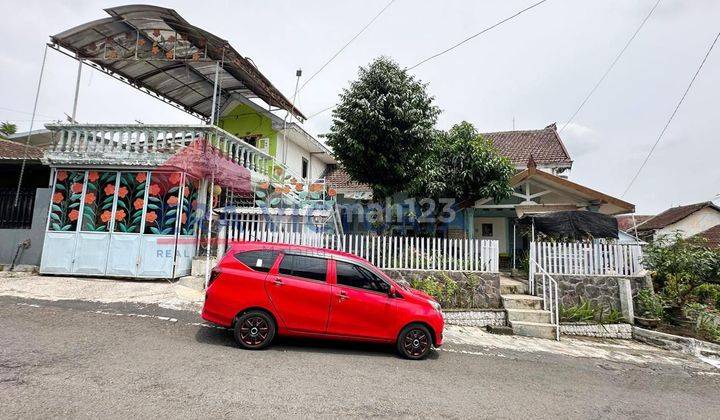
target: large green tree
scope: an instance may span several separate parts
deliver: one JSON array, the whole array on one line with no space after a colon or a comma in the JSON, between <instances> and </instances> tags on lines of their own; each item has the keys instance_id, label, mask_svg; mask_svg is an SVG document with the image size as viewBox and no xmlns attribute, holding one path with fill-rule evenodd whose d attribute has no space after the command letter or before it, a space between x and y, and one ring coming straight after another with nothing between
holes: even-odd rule
<instances>
[{"instance_id":1,"label":"large green tree","mask_svg":"<svg viewBox=\"0 0 720 420\"><path fill-rule=\"evenodd\" d=\"M372 188L375 200L379 201L405 190L420 175L428 156L435 132L433 128L440 111L433 103L433 98L426 92L426 85L409 74L390 58L380 57L372 62L369 66L360 68L358 79L342 92L339 103L333 112L332 126L326 137L336 156L347 172L354 180L367 184Z\"/></svg>"},{"instance_id":2,"label":"large green tree","mask_svg":"<svg viewBox=\"0 0 720 420\"><path fill-rule=\"evenodd\" d=\"M498 153L492 142L482 137L471 123L464 121L455 125L447 132L438 132L430 150L429 156L424 165L422 173L413 184L411 191L416 195L435 199L451 198L456 200L460 209L472 206L478 199L491 198L498 202L509 197L512 192L509 182L515 171L509 160Z\"/></svg>"}]
</instances>

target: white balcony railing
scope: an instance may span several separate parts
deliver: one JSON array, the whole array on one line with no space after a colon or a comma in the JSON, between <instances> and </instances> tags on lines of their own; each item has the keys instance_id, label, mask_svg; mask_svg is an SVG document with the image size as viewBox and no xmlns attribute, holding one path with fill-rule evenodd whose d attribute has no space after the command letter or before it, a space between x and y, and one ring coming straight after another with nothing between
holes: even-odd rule
<instances>
[{"instance_id":1,"label":"white balcony railing","mask_svg":"<svg viewBox=\"0 0 720 420\"><path fill-rule=\"evenodd\" d=\"M49 124L45 126L53 132L53 144L47 149L45 157L51 163L57 164L130 165L152 166L161 165L171 157L197 140L204 140L215 148L223 157L259 174L270 176L276 167L286 168L280 164L270 155L256 148L239 138L215 126L206 125L92 124Z\"/></svg>"}]
</instances>

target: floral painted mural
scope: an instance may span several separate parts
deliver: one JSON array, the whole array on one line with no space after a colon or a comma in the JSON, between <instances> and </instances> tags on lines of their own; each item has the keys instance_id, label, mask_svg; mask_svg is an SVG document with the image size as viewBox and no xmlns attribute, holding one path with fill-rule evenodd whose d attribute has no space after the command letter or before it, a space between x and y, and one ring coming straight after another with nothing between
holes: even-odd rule
<instances>
[{"instance_id":1,"label":"floral painted mural","mask_svg":"<svg viewBox=\"0 0 720 420\"><path fill-rule=\"evenodd\" d=\"M183 197L180 233L182 235L193 235L194 233L196 213L199 181L188 176L186 176L183 193Z\"/></svg>"},{"instance_id":2,"label":"floral painted mural","mask_svg":"<svg viewBox=\"0 0 720 420\"><path fill-rule=\"evenodd\" d=\"M147 172L121 172L120 177L120 185L117 192L118 194L117 204L115 212L115 221L114 232L139 233L141 227L147 180Z\"/></svg>"},{"instance_id":3,"label":"floral painted mural","mask_svg":"<svg viewBox=\"0 0 720 420\"><path fill-rule=\"evenodd\" d=\"M145 234L172 235L175 231L175 225L178 213L179 193L182 176L179 172L168 173L162 172L153 172L151 175L148 188L148 194L147 211L145 217Z\"/></svg>"},{"instance_id":4,"label":"floral painted mural","mask_svg":"<svg viewBox=\"0 0 720 420\"><path fill-rule=\"evenodd\" d=\"M57 173L52 198L49 228L52 231L75 231L78 223L80 207L80 201L82 196L85 171L73 171L59 170Z\"/></svg>"},{"instance_id":5,"label":"floral painted mural","mask_svg":"<svg viewBox=\"0 0 720 420\"><path fill-rule=\"evenodd\" d=\"M81 230L88 232L107 232L109 229L115 192L117 172L93 171L89 171L87 177L87 185L84 199L83 214Z\"/></svg>"}]
</instances>

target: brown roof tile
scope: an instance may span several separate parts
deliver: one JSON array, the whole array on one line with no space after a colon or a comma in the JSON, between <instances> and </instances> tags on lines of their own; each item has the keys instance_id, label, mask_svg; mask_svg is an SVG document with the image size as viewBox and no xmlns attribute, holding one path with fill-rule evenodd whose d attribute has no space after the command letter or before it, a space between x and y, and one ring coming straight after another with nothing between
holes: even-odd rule
<instances>
[{"instance_id":1,"label":"brown roof tile","mask_svg":"<svg viewBox=\"0 0 720 420\"><path fill-rule=\"evenodd\" d=\"M707 240L707 245L713 248L717 248L720 247L720 225L716 225L716 226L699 233L695 236L703 238Z\"/></svg>"},{"instance_id":2,"label":"brown roof tile","mask_svg":"<svg viewBox=\"0 0 720 420\"><path fill-rule=\"evenodd\" d=\"M511 131L487 133L481 133L486 138L491 140L501 155L505 156L515 165L524 167L532 156L538 165L553 165L570 166L572 161L564 145L557 132L556 124L552 124L543 129L535 130Z\"/></svg>"},{"instance_id":3,"label":"brown roof tile","mask_svg":"<svg viewBox=\"0 0 720 420\"><path fill-rule=\"evenodd\" d=\"M12 141L0 139L0 160L21 160L25 155L25 145L17 143ZM40 160L43 156L42 150L37 147L28 144L27 149L27 158L31 160Z\"/></svg>"},{"instance_id":4,"label":"brown roof tile","mask_svg":"<svg viewBox=\"0 0 720 420\"><path fill-rule=\"evenodd\" d=\"M711 207L720 212L720 208L709 202L704 202L670 208L641 224L638 222L637 231L645 231L661 229L682 219L698 211L707 207Z\"/></svg>"},{"instance_id":5,"label":"brown roof tile","mask_svg":"<svg viewBox=\"0 0 720 420\"><path fill-rule=\"evenodd\" d=\"M357 191L362 192L371 191L371 189L368 185L359 183L352 180L342 167L338 166L334 166L325 175L327 184L341 191Z\"/></svg>"},{"instance_id":6,"label":"brown roof tile","mask_svg":"<svg viewBox=\"0 0 720 420\"><path fill-rule=\"evenodd\" d=\"M632 229L633 225L633 215L622 215L620 216L615 216L618 220L618 228L623 231L628 231ZM636 224L640 224L654 217L653 215L635 215L634 218Z\"/></svg>"}]
</instances>

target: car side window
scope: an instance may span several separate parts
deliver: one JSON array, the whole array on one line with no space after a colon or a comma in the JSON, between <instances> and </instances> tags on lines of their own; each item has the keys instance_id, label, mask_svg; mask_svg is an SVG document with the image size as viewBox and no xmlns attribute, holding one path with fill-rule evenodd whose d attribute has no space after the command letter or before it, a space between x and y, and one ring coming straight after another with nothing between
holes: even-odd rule
<instances>
[{"instance_id":1,"label":"car side window","mask_svg":"<svg viewBox=\"0 0 720 420\"><path fill-rule=\"evenodd\" d=\"M389 284L373 273L365 268L358 265L339 261L336 261L336 270L337 284L349 286L383 293L388 293L390 289Z\"/></svg>"},{"instance_id":2,"label":"car side window","mask_svg":"<svg viewBox=\"0 0 720 420\"><path fill-rule=\"evenodd\" d=\"M235 258L253 270L263 272L268 272L272 266L278 254L278 251L262 250L255 250L253 251L247 251L234 254Z\"/></svg>"},{"instance_id":3,"label":"car side window","mask_svg":"<svg viewBox=\"0 0 720 420\"><path fill-rule=\"evenodd\" d=\"M310 279L324 282L326 281L327 265L327 259L318 257L314 257L299 255L284 255L279 267L279 273L281 274Z\"/></svg>"}]
</instances>

